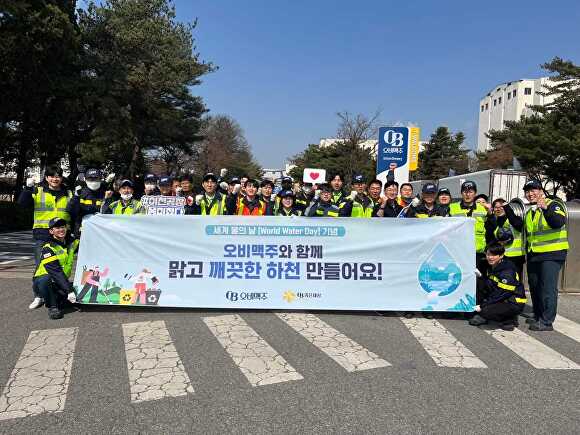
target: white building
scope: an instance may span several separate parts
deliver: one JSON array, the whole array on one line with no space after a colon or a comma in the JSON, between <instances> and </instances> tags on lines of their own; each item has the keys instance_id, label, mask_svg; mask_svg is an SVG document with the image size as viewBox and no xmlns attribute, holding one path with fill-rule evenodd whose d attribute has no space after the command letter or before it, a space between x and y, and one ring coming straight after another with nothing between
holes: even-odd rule
<instances>
[{"instance_id":1,"label":"white building","mask_svg":"<svg viewBox=\"0 0 580 435\"><path fill-rule=\"evenodd\" d=\"M505 121L517 121L523 116L529 116L532 112L529 106L536 105L543 105L548 104L553 101L554 97L544 97L537 92L545 91L544 85L548 82L549 78L545 77L537 79L524 79L505 83L497 86L481 99L479 106L479 117L478 140L477 152L483 152L490 149L490 141L485 135L491 130L503 130Z\"/></svg>"},{"instance_id":2,"label":"white building","mask_svg":"<svg viewBox=\"0 0 580 435\"><path fill-rule=\"evenodd\" d=\"M360 143L359 146L364 149L372 149L376 154L377 145L379 140L374 139L370 139ZM323 148L328 147L332 145L337 142L343 142L345 139L333 138L322 138L319 143L319 147Z\"/></svg>"}]
</instances>

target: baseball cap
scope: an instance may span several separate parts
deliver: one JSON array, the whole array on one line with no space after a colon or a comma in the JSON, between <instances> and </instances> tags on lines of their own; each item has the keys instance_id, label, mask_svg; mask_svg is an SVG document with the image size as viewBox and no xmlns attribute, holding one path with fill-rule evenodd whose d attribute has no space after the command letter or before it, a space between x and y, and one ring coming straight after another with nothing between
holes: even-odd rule
<instances>
[{"instance_id":1,"label":"baseball cap","mask_svg":"<svg viewBox=\"0 0 580 435\"><path fill-rule=\"evenodd\" d=\"M66 220L62 218L56 217L54 218L52 218L49 222L49 228L52 228L66 226L67 224Z\"/></svg>"},{"instance_id":2,"label":"baseball cap","mask_svg":"<svg viewBox=\"0 0 580 435\"><path fill-rule=\"evenodd\" d=\"M477 187L475 182L468 180L464 182L463 182L461 186L461 191L472 190L476 192L477 192Z\"/></svg>"},{"instance_id":3,"label":"baseball cap","mask_svg":"<svg viewBox=\"0 0 580 435\"><path fill-rule=\"evenodd\" d=\"M165 176L164 176L159 179L159 185L165 186L170 185L172 184L172 180L171 177Z\"/></svg>"},{"instance_id":4,"label":"baseball cap","mask_svg":"<svg viewBox=\"0 0 580 435\"><path fill-rule=\"evenodd\" d=\"M102 179L102 173L99 169L93 168L89 168L85 173L85 179Z\"/></svg>"},{"instance_id":5,"label":"baseball cap","mask_svg":"<svg viewBox=\"0 0 580 435\"><path fill-rule=\"evenodd\" d=\"M356 174L353 176L352 183L364 183L365 181L365 179L363 175L361 174Z\"/></svg>"},{"instance_id":6,"label":"baseball cap","mask_svg":"<svg viewBox=\"0 0 580 435\"><path fill-rule=\"evenodd\" d=\"M281 198L287 197L291 197L294 198L295 196L294 192L291 190L285 190L281 191L280 194L279 194Z\"/></svg>"},{"instance_id":7,"label":"baseball cap","mask_svg":"<svg viewBox=\"0 0 580 435\"><path fill-rule=\"evenodd\" d=\"M435 184L433 183L427 183L423 185L422 189L422 193L437 193L437 188Z\"/></svg>"},{"instance_id":8,"label":"baseball cap","mask_svg":"<svg viewBox=\"0 0 580 435\"><path fill-rule=\"evenodd\" d=\"M212 173L206 173L203 178L203 182L210 180L211 180L217 183L218 179L216 175Z\"/></svg>"},{"instance_id":9,"label":"baseball cap","mask_svg":"<svg viewBox=\"0 0 580 435\"><path fill-rule=\"evenodd\" d=\"M293 179L292 178L288 176L284 176L283 178L282 176L281 183L292 183L293 181Z\"/></svg>"},{"instance_id":10,"label":"baseball cap","mask_svg":"<svg viewBox=\"0 0 580 435\"><path fill-rule=\"evenodd\" d=\"M438 192L438 196L443 195L447 195L451 196L451 193L449 189L444 187L445 188L440 188Z\"/></svg>"},{"instance_id":11,"label":"baseball cap","mask_svg":"<svg viewBox=\"0 0 580 435\"><path fill-rule=\"evenodd\" d=\"M123 179L125 180L122 180L119 186L119 188L127 186L127 187L134 188L134 185L132 181L127 179Z\"/></svg>"},{"instance_id":12,"label":"baseball cap","mask_svg":"<svg viewBox=\"0 0 580 435\"><path fill-rule=\"evenodd\" d=\"M156 175L152 174L146 174L144 178L144 183L156 183L157 181L157 179Z\"/></svg>"},{"instance_id":13,"label":"baseball cap","mask_svg":"<svg viewBox=\"0 0 580 435\"><path fill-rule=\"evenodd\" d=\"M513 240L513 235L512 231L508 228L499 228L498 231L496 239L500 242L508 242L512 240Z\"/></svg>"},{"instance_id":14,"label":"baseball cap","mask_svg":"<svg viewBox=\"0 0 580 435\"><path fill-rule=\"evenodd\" d=\"M542 187L541 183L537 180L528 180L524 185L523 190L526 191L533 189L542 189Z\"/></svg>"},{"instance_id":15,"label":"baseball cap","mask_svg":"<svg viewBox=\"0 0 580 435\"><path fill-rule=\"evenodd\" d=\"M263 187L267 185L274 187L274 183L270 180L269 179L265 179L261 181L260 187Z\"/></svg>"},{"instance_id":16,"label":"baseball cap","mask_svg":"<svg viewBox=\"0 0 580 435\"><path fill-rule=\"evenodd\" d=\"M230 185L239 184L240 184L240 178L238 177L232 177L229 183Z\"/></svg>"}]
</instances>

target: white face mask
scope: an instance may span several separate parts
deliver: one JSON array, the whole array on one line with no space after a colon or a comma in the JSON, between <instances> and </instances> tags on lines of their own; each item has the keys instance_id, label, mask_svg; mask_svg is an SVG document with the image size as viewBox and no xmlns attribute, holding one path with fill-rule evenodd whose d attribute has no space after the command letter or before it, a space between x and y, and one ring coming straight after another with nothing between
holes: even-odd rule
<instances>
[{"instance_id":1,"label":"white face mask","mask_svg":"<svg viewBox=\"0 0 580 435\"><path fill-rule=\"evenodd\" d=\"M101 181L86 181L86 184L89 189L95 191L99 189L101 185Z\"/></svg>"},{"instance_id":2,"label":"white face mask","mask_svg":"<svg viewBox=\"0 0 580 435\"><path fill-rule=\"evenodd\" d=\"M121 194L121 199L125 201L127 201L131 199L132 197L132 193L129 193L125 194Z\"/></svg>"}]
</instances>

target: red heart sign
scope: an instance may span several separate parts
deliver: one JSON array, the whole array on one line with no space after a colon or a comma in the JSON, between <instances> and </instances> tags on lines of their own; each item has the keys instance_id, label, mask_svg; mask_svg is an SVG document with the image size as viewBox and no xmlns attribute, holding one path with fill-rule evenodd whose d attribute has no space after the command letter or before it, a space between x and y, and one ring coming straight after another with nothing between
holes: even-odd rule
<instances>
[{"instance_id":1,"label":"red heart sign","mask_svg":"<svg viewBox=\"0 0 580 435\"><path fill-rule=\"evenodd\" d=\"M317 173L311 173L310 176L313 180L316 180L319 176L321 174Z\"/></svg>"}]
</instances>

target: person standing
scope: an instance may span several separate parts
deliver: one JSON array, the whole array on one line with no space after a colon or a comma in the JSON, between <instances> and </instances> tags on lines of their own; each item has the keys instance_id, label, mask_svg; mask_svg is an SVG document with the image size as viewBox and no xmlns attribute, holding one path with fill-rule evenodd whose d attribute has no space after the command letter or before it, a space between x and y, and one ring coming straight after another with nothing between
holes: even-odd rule
<instances>
[{"instance_id":1,"label":"person standing","mask_svg":"<svg viewBox=\"0 0 580 435\"><path fill-rule=\"evenodd\" d=\"M119 189L120 199L112 202L113 191L109 190L105 192L105 199L101 208L101 213L105 214L124 215L144 214L145 210L140 201L133 198L134 186L132 181L125 179L120 184Z\"/></svg>"},{"instance_id":2,"label":"person standing","mask_svg":"<svg viewBox=\"0 0 580 435\"><path fill-rule=\"evenodd\" d=\"M421 202L416 207L411 204L408 209L405 216L411 218L427 218L441 215L439 207L435 203L435 197L438 189L434 183L427 183L422 187Z\"/></svg>"},{"instance_id":3,"label":"person standing","mask_svg":"<svg viewBox=\"0 0 580 435\"><path fill-rule=\"evenodd\" d=\"M341 217L345 216L343 202L340 206L332 202L334 188L325 183L319 186L319 190L317 190L314 197L306 211L306 216L311 217Z\"/></svg>"},{"instance_id":4,"label":"person standing","mask_svg":"<svg viewBox=\"0 0 580 435\"><path fill-rule=\"evenodd\" d=\"M397 182L393 180L386 182L384 190L385 199L381 205L377 208L375 213L377 217L384 217L395 218L398 216L402 209L397 200L398 186Z\"/></svg>"},{"instance_id":5,"label":"person standing","mask_svg":"<svg viewBox=\"0 0 580 435\"><path fill-rule=\"evenodd\" d=\"M505 255L515 266L520 277L523 277L523 269L525 261L525 249L523 245L523 239L521 231L515 228L514 223L521 228L522 219L517 217L509 205L503 198L497 198L492 203L492 209L496 220L489 219L486 228L487 233L486 238L488 241L493 240L502 244L505 248Z\"/></svg>"},{"instance_id":6,"label":"person standing","mask_svg":"<svg viewBox=\"0 0 580 435\"><path fill-rule=\"evenodd\" d=\"M218 191L218 178L212 173L208 173L203 177L202 186L204 193L196 196L195 201L195 206L193 209L193 214L198 215L209 216L226 215L228 211L226 205L226 195Z\"/></svg>"},{"instance_id":7,"label":"person standing","mask_svg":"<svg viewBox=\"0 0 580 435\"><path fill-rule=\"evenodd\" d=\"M233 210L235 215L244 216L258 216L271 215L273 214L272 207L260 199L257 194L259 183L257 180L249 179L244 183L245 196L240 193L229 195L226 201L228 210Z\"/></svg>"},{"instance_id":8,"label":"person standing","mask_svg":"<svg viewBox=\"0 0 580 435\"><path fill-rule=\"evenodd\" d=\"M452 199L450 191L448 188L442 187L444 188L440 188L437 194L437 203L439 207L441 216L449 216L449 207L451 203Z\"/></svg>"},{"instance_id":9,"label":"person standing","mask_svg":"<svg viewBox=\"0 0 580 435\"><path fill-rule=\"evenodd\" d=\"M350 196L346 198L346 201L342 207L344 215L347 216L361 218L370 218L373 214L375 203L367 196L366 189L366 183L363 175L357 174L353 176L352 182L353 190Z\"/></svg>"},{"instance_id":10,"label":"person standing","mask_svg":"<svg viewBox=\"0 0 580 435\"><path fill-rule=\"evenodd\" d=\"M344 177L340 172L336 172L331 174L329 178L329 184L331 188L331 203L340 206L346 201L348 196L343 189L344 183Z\"/></svg>"},{"instance_id":11,"label":"person standing","mask_svg":"<svg viewBox=\"0 0 580 435\"><path fill-rule=\"evenodd\" d=\"M71 221L74 226L74 234L79 237L82 230L82 222L83 218L100 212L104 199L106 188L103 178L102 172L98 169L94 168L89 168L85 173L85 180L86 186L81 189L76 196L72 198L67 207L67 211L70 213Z\"/></svg>"},{"instance_id":12,"label":"person standing","mask_svg":"<svg viewBox=\"0 0 580 435\"><path fill-rule=\"evenodd\" d=\"M291 190L281 191L280 194L281 200L278 208L275 213L276 216L301 216L302 212L300 208L296 207L295 202L295 193Z\"/></svg>"},{"instance_id":13,"label":"person standing","mask_svg":"<svg viewBox=\"0 0 580 435\"><path fill-rule=\"evenodd\" d=\"M414 198L414 194L413 187L410 183L402 183L400 187L400 195L398 198L398 202L400 206L404 208L409 206Z\"/></svg>"},{"instance_id":14,"label":"person standing","mask_svg":"<svg viewBox=\"0 0 580 435\"><path fill-rule=\"evenodd\" d=\"M529 329L535 331L552 331L555 318L557 313L558 285L559 274L566 259L569 246L567 234L567 216L566 211L559 202L545 197L541 183L536 180L530 180L524 186L525 195L531 206L526 212L522 226L525 233L527 258L527 266L528 280L533 308L533 317L525 321L530 324Z\"/></svg>"},{"instance_id":15,"label":"person standing","mask_svg":"<svg viewBox=\"0 0 580 435\"><path fill-rule=\"evenodd\" d=\"M70 215L67 210L68 204L73 196L72 192L63 186L63 173L61 168L56 166L49 166L45 169L44 176L44 181L37 186L34 186L34 179L27 179L27 188L22 191L18 199L17 203L22 206L28 208L33 207L33 232L35 267L41 262L41 253L43 245L48 241L52 240L49 225L50 220L54 218L62 218L70 227L71 221ZM42 296L38 294L34 294L33 302L29 305L29 309L35 309L43 305L44 301Z\"/></svg>"}]
</instances>

